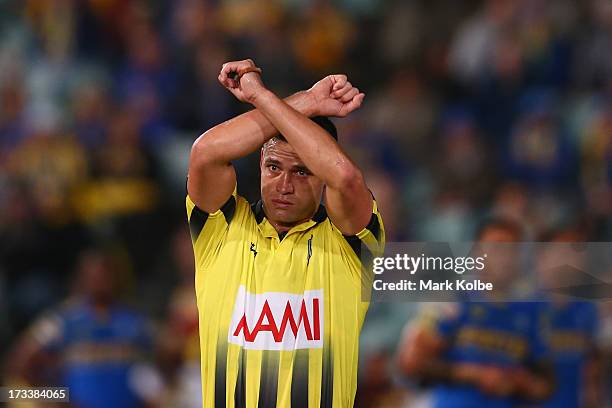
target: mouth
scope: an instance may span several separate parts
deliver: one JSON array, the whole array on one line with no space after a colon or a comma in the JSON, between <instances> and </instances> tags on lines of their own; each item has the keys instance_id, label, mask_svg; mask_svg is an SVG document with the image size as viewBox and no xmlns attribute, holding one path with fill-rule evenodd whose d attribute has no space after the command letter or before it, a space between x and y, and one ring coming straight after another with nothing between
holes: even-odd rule
<instances>
[{"instance_id":1,"label":"mouth","mask_svg":"<svg viewBox=\"0 0 612 408\"><path fill-rule=\"evenodd\" d=\"M273 205L279 208L288 208L292 206L293 204L292 202L280 199L273 199L270 201L274 204Z\"/></svg>"}]
</instances>

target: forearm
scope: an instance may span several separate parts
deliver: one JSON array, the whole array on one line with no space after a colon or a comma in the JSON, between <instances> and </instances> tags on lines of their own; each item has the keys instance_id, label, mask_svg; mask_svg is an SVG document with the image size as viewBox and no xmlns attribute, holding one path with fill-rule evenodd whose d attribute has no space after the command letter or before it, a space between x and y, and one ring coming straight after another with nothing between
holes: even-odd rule
<instances>
[{"instance_id":1,"label":"forearm","mask_svg":"<svg viewBox=\"0 0 612 408\"><path fill-rule=\"evenodd\" d=\"M479 382L479 378L478 371L480 366L476 364L466 363L454 363L446 361L442 359L431 359L424 362L422 369L422 375L424 380L429 381L440 381L461 384L466 384L477 385Z\"/></svg>"},{"instance_id":2,"label":"forearm","mask_svg":"<svg viewBox=\"0 0 612 408\"><path fill-rule=\"evenodd\" d=\"M418 371L418 376L424 383L441 382L458 382L455 368L453 364L440 359L432 359L424 362Z\"/></svg>"},{"instance_id":3,"label":"forearm","mask_svg":"<svg viewBox=\"0 0 612 408\"><path fill-rule=\"evenodd\" d=\"M253 104L285 138L295 150L304 163L313 174L322 179L325 184L332 188L339 188L346 179L347 173L358 170L349 158L327 132L308 118L308 117L281 100L272 92L265 90L260 93L252 100Z\"/></svg>"},{"instance_id":4,"label":"forearm","mask_svg":"<svg viewBox=\"0 0 612 408\"><path fill-rule=\"evenodd\" d=\"M219 163L226 163L244 157L260 148L269 139L278 134L278 130L260 110L254 109L220 124L212 128L199 137L194 144L197 156L205 155L207 160ZM313 99L307 91L301 91L284 99L284 103L302 115L309 116L315 115Z\"/></svg>"},{"instance_id":5,"label":"forearm","mask_svg":"<svg viewBox=\"0 0 612 408\"><path fill-rule=\"evenodd\" d=\"M511 386L513 394L532 401L540 401L548 398L551 394L555 386L555 380L554 369L550 363L544 360L529 363L525 366L516 368L510 371L508 381Z\"/></svg>"},{"instance_id":6,"label":"forearm","mask_svg":"<svg viewBox=\"0 0 612 408\"><path fill-rule=\"evenodd\" d=\"M520 380L513 383L513 391L515 395L523 397L530 400L539 401L546 399L552 392L554 387L554 381L550 378L539 375L529 374Z\"/></svg>"},{"instance_id":7,"label":"forearm","mask_svg":"<svg viewBox=\"0 0 612 408\"><path fill-rule=\"evenodd\" d=\"M414 344L423 340L416 337L416 334L414 339L408 342L399 356L399 366L402 372L406 375L414 378L424 384L443 382L469 382L470 379L460 369L461 364L454 364L443 359L439 356L437 352L431 352L430 348L431 344L426 346L421 344Z\"/></svg>"}]
</instances>

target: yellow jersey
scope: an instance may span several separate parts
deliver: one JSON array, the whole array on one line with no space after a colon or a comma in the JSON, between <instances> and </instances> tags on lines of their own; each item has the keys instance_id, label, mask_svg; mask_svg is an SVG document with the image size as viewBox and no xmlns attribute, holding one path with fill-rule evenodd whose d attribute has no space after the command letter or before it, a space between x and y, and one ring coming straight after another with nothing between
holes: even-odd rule
<instances>
[{"instance_id":1,"label":"yellow jersey","mask_svg":"<svg viewBox=\"0 0 612 408\"><path fill-rule=\"evenodd\" d=\"M281 237L265 216L261 202L251 205L235 192L220 210L209 214L198 208L187 195L186 204L196 263L195 284L199 317L203 403L204 408L240 407L259 408L284 407L352 407L356 393L359 333L367 310L372 278L371 273L361 266L360 251L367 251L369 256L382 254L385 239L382 220L374 200L370 224L355 236L345 236L332 224L322 204L312 219L296 226Z\"/></svg>"}]
</instances>

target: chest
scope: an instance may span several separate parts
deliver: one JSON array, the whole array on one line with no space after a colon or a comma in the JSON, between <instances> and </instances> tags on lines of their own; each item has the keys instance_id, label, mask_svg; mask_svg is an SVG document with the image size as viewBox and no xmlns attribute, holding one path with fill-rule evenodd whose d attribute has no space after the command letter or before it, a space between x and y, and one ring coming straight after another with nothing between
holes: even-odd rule
<instances>
[{"instance_id":1,"label":"chest","mask_svg":"<svg viewBox=\"0 0 612 408\"><path fill-rule=\"evenodd\" d=\"M516 362L524 359L530 351L530 345L529 330L533 322L530 315L507 309L475 304L468 306L465 312L464 323L458 330L456 336L456 353L469 357L491 359L502 362Z\"/></svg>"},{"instance_id":2,"label":"chest","mask_svg":"<svg viewBox=\"0 0 612 408\"><path fill-rule=\"evenodd\" d=\"M138 326L129 320L114 316L100 317L81 315L66 321L66 340L68 344L91 343L128 343L135 342L138 337Z\"/></svg>"},{"instance_id":3,"label":"chest","mask_svg":"<svg viewBox=\"0 0 612 408\"><path fill-rule=\"evenodd\" d=\"M278 237L267 237L254 233L247 243L248 248L243 248L243 265L257 275L271 276L280 278L284 276L288 277L297 274L303 274L322 266L325 262L325 258L333 254L326 253L327 248L323 239L313 233L307 232L303 233L296 233L285 236L282 240Z\"/></svg>"},{"instance_id":4,"label":"chest","mask_svg":"<svg viewBox=\"0 0 612 408\"><path fill-rule=\"evenodd\" d=\"M577 359L581 358L589 351L590 343L589 316L579 310L573 309L562 311L551 312L549 334L548 339L551 350L557 359L566 359L570 358Z\"/></svg>"}]
</instances>

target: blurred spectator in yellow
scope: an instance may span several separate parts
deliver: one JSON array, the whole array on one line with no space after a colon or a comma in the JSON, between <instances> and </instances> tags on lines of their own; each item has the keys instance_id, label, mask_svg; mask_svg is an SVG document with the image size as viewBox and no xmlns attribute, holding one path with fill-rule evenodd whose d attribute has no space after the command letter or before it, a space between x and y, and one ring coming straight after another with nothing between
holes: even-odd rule
<instances>
[{"instance_id":1,"label":"blurred spectator in yellow","mask_svg":"<svg viewBox=\"0 0 612 408\"><path fill-rule=\"evenodd\" d=\"M93 223L105 219L125 215L150 212L156 206L158 198L158 188L153 179L153 166L151 157L139 142L139 138L137 124L128 112L116 111L110 119L107 141L104 145L94 151L90 164L93 177L82 184L74 196L75 207L84 221Z\"/></svg>"},{"instance_id":2,"label":"blurred spectator in yellow","mask_svg":"<svg viewBox=\"0 0 612 408\"><path fill-rule=\"evenodd\" d=\"M62 134L59 127L58 118L51 117L47 118L39 117L40 121L24 141L12 151L7 166L8 174L20 183L26 187L28 196L34 207L35 216L43 220L47 225L60 226L73 221L74 210L72 206L71 196L79 185L85 181L88 175L86 157L85 153L80 144L72 138Z\"/></svg>"},{"instance_id":3,"label":"blurred spectator in yellow","mask_svg":"<svg viewBox=\"0 0 612 408\"><path fill-rule=\"evenodd\" d=\"M292 38L293 51L301 67L315 76L322 74L327 74L332 70L339 69L341 62L351 47L355 34L355 28L348 15L338 10L327 0L315 0L293 27Z\"/></svg>"}]
</instances>

